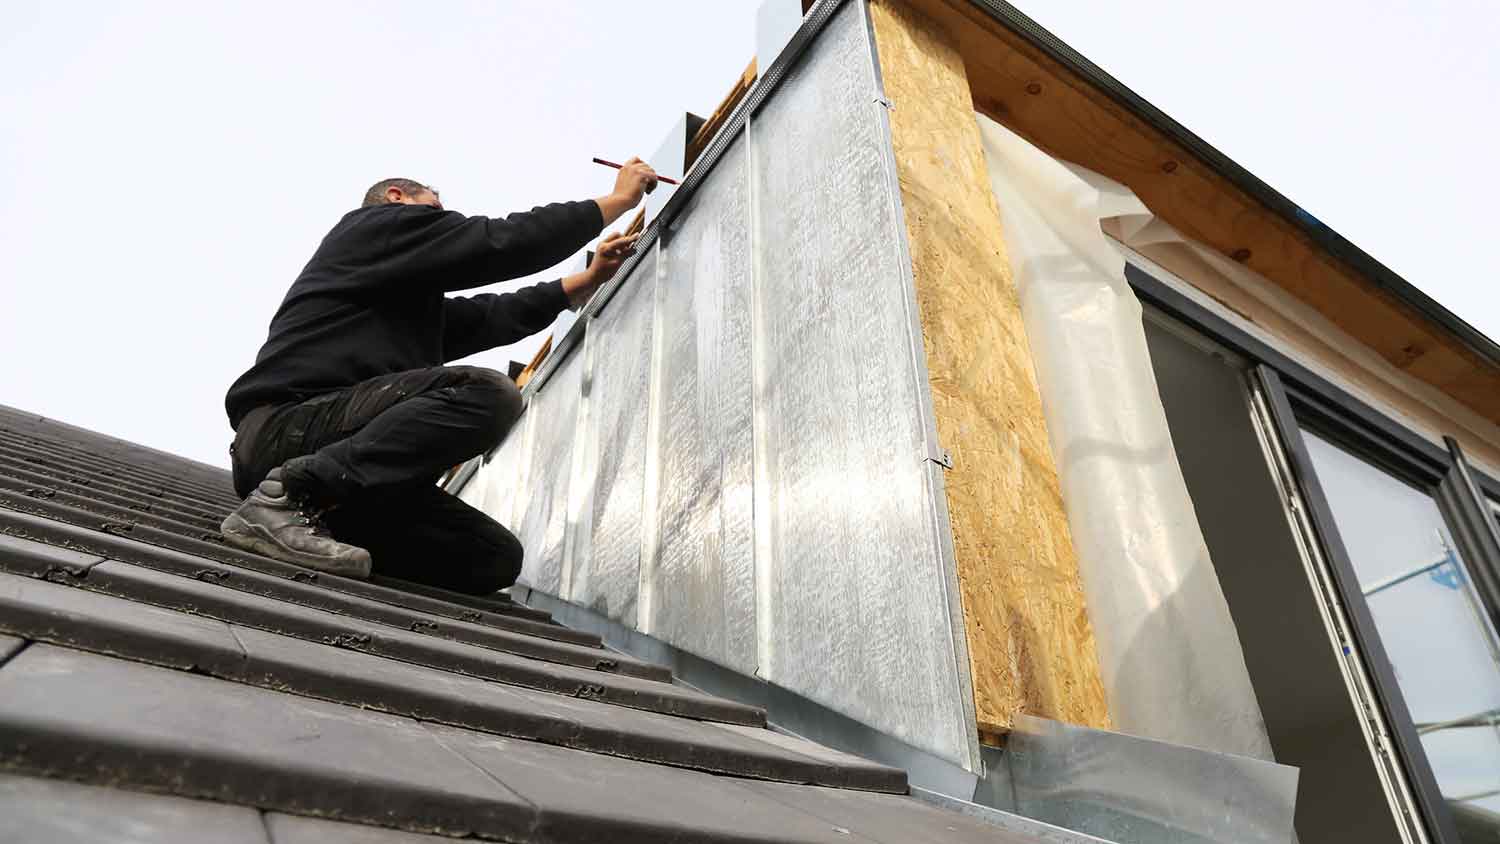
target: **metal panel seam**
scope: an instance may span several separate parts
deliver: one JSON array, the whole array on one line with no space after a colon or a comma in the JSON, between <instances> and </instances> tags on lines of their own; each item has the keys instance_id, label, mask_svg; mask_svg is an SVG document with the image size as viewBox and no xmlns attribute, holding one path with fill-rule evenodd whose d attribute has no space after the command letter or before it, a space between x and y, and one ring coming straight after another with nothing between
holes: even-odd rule
<instances>
[{"instance_id":1,"label":"metal panel seam","mask_svg":"<svg viewBox=\"0 0 1500 844\"><path fill-rule=\"evenodd\" d=\"M935 549L942 563L945 607L948 615L951 643L958 669L959 693L965 718L970 725L978 723L972 675L951 524L946 505L945 467L952 464L940 443L916 295L916 281L904 206L901 200L899 177L889 111L893 107L884 86L873 22L867 0L861 0L874 85L873 99L880 114L879 121L884 140L882 159L895 226L899 265L905 285L903 301L908 318L908 343L919 402L918 409L927 453L916 458L924 460ZM977 771L981 767L977 728L968 732L969 768Z\"/></svg>"},{"instance_id":2,"label":"metal panel seam","mask_svg":"<svg viewBox=\"0 0 1500 844\"><path fill-rule=\"evenodd\" d=\"M759 341L764 332L762 279L764 274L760 230L760 193L757 189L757 149L754 118L747 109L745 125L747 198L747 226L751 259L750 282L750 333L752 390L751 405L752 427L752 515L754 574L754 585L756 596L756 664L754 676L764 679L772 654L772 588L773 541L771 530L770 481L768 447L769 430L765 418L764 395L769 386L765 344Z\"/></svg>"},{"instance_id":3,"label":"metal panel seam","mask_svg":"<svg viewBox=\"0 0 1500 844\"><path fill-rule=\"evenodd\" d=\"M651 248L656 249L655 272L652 303L652 321L651 356L647 406L647 418L640 546L635 624L629 626L645 634L650 634L655 604L654 573L659 566L660 542L660 522L658 510L661 476L660 446L662 403L662 390L665 334L662 315L664 291L662 247L659 240L652 243Z\"/></svg>"}]
</instances>

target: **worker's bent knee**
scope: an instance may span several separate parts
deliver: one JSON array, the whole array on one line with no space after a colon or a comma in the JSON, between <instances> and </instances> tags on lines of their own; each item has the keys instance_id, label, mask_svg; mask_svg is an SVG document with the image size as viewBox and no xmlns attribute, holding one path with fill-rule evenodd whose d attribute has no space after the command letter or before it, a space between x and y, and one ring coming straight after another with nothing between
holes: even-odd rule
<instances>
[{"instance_id":1,"label":"worker's bent knee","mask_svg":"<svg viewBox=\"0 0 1500 844\"><path fill-rule=\"evenodd\" d=\"M514 584L520 573L523 556L523 545L508 529L498 523L486 519L467 526L465 540L456 546L444 549L442 577L444 587L462 593L476 595L487 595Z\"/></svg>"},{"instance_id":2,"label":"worker's bent knee","mask_svg":"<svg viewBox=\"0 0 1500 844\"><path fill-rule=\"evenodd\" d=\"M461 386L469 388L466 392L486 416L487 428L495 432L495 442L499 441L519 417L524 406L520 391L510 378L500 372L480 367L461 366L450 368L461 378Z\"/></svg>"}]
</instances>

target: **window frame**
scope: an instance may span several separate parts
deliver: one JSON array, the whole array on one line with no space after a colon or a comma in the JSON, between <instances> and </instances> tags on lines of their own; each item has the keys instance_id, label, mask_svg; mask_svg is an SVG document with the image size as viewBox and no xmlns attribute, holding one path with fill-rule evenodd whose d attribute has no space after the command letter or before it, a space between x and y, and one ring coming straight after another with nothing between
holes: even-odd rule
<instances>
[{"instance_id":1,"label":"window frame","mask_svg":"<svg viewBox=\"0 0 1500 844\"><path fill-rule=\"evenodd\" d=\"M1491 503L1500 500L1500 481L1468 463L1451 437L1440 447L1154 276L1153 271L1127 258L1125 276L1141 303L1185 324L1245 359L1266 403L1321 552L1329 568L1372 681L1376 697L1430 840L1439 844L1460 844L1453 817L1440 791L1420 739L1301 434L1302 425L1432 496L1462 555L1492 624L1500 630L1500 537Z\"/></svg>"}]
</instances>

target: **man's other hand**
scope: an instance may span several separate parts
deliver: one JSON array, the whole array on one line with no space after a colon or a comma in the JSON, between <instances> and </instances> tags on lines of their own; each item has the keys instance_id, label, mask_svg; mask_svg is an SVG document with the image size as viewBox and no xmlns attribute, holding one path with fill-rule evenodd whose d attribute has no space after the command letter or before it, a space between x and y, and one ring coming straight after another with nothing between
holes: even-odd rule
<instances>
[{"instance_id":1,"label":"man's other hand","mask_svg":"<svg viewBox=\"0 0 1500 844\"><path fill-rule=\"evenodd\" d=\"M654 190L658 182L657 174L650 166L635 156L624 163L618 172L613 193L595 200L601 210L606 225L611 224L626 212L640 203L645 194Z\"/></svg>"},{"instance_id":2,"label":"man's other hand","mask_svg":"<svg viewBox=\"0 0 1500 844\"><path fill-rule=\"evenodd\" d=\"M635 253L635 245L641 234L625 236L616 231L606 236L599 242L593 259L583 272L562 279L563 288L573 308L581 307L597 289L612 278L626 259Z\"/></svg>"}]
</instances>

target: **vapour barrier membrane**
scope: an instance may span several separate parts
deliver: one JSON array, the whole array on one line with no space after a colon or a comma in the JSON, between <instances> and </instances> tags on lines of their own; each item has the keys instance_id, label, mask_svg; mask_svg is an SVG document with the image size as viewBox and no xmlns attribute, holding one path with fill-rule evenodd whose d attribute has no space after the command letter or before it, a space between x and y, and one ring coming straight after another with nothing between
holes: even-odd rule
<instances>
[{"instance_id":1,"label":"vapour barrier membrane","mask_svg":"<svg viewBox=\"0 0 1500 844\"><path fill-rule=\"evenodd\" d=\"M1102 220L1129 216L1143 228L1154 223L1147 208L1127 189L1096 174L1057 161L985 116L976 114L1019 294L1099 655L1111 718L1121 733L1272 761L1273 755L1236 632L1176 458L1145 340L1140 306L1124 276L1125 258L1101 229Z\"/></svg>"}]
</instances>

